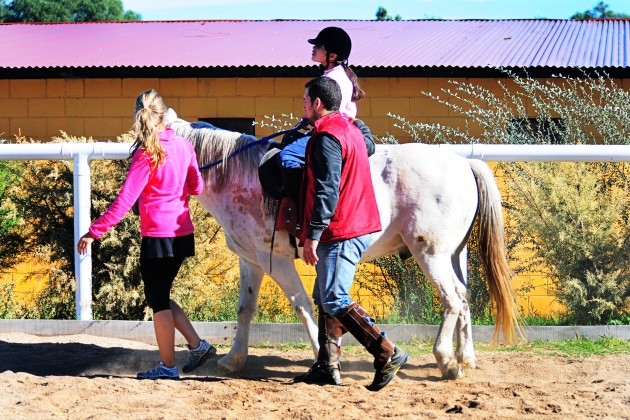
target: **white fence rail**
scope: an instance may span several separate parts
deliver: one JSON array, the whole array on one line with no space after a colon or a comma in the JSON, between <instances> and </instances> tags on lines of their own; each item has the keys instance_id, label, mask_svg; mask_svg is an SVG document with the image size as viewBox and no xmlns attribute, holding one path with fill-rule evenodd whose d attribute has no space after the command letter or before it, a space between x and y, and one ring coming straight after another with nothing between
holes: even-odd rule
<instances>
[{"instance_id":1,"label":"white fence rail","mask_svg":"<svg viewBox=\"0 0 630 420\"><path fill-rule=\"evenodd\" d=\"M130 143L96 143L0 144L0 160L74 160L74 243L77 243L82 233L86 232L90 225L91 181L89 164L91 160L118 159L126 159L129 155ZM437 146L454 152L467 158L491 161L584 161L614 162L630 161L630 145L499 145L477 144L453 145L442 144ZM75 274L77 282L76 296L76 319L81 320L92 320L92 265L91 254L79 255L75 248Z\"/></svg>"},{"instance_id":2,"label":"white fence rail","mask_svg":"<svg viewBox=\"0 0 630 420\"><path fill-rule=\"evenodd\" d=\"M442 144L437 147L450 150L467 158L498 162L533 161L612 162L630 161L630 145L507 145L485 144L465 144L461 145L447 144Z\"/></svg>"}]
</instances>

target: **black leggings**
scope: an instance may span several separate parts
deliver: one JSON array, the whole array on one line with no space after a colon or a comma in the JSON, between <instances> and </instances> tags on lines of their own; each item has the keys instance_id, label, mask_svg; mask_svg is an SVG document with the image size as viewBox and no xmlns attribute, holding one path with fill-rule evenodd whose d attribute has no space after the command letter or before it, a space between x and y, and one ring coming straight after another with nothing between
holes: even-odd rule
<instances>
[{"instance_id":1,"label":"black leggings","mask_svg":"<svg viewBox=\"0 0 630 420\"><path fill-rule=\"evenodd\" d=\"M173 282L185 258L166 257L168 258L161 258L141 259L140 264L141 275L143 280L146 299L154 313L161 311L170 309L170 293Z\"/></svg>"}]
</instances>

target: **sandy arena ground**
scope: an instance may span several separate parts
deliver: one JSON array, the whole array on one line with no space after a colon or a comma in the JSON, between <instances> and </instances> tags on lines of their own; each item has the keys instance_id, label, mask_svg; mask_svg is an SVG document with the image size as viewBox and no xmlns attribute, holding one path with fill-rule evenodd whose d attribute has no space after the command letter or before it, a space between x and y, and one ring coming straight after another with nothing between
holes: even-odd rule
<instances>
[{"instance_id":1,"label":"sandy arena ground","mask_svg":"<svg viewBox=\"0 0 630 420\"><path fill-rule=\"evenodd\" d=\"M222 376L214 358L192 375L183 376L181 381L140 381L135 379L136 372L153 367L158 359L157 348L137 342L84 335L40 337L23 334L0 334L0 418L83 418L156 419L160 418L247 419L373 419L385 417L396 418L584 418L589 417L630 418L630 356L591 357L581 360L539 355L534 353L478 352L478 368L458 381L441 381L432 355L413 356L394 381L377 394L363 388L370 383L373 375L370 356L360 348L345 354L342 366L345 387L292 384L290 379L308 369L312 362L311 350L253 348L243 371L235 376ZM186 358L186 351L178 350L178 362L181 366ZM219 357L227 352L227 348L219 348Z\"/></svg>"}]
</instances>

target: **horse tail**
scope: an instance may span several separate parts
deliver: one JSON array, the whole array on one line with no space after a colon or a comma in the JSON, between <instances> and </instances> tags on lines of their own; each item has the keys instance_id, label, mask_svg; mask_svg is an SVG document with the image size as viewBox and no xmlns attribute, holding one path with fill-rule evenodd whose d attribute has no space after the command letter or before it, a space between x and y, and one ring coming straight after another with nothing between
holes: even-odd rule
<instances>
[{"instance_id":1,"label":"horse tail","mask_svg":"<svg viewBox=\"0 0 630 420\"><path fill-rule=\"evenodd\" d=\"M520 324L513 290L510 283L513 274L508 264L507 253L504 236L504 223L500 193L493 174L488 166L480 160L468 160L477 182L479 202L478 207L478 227L477 231L478 251L487 280L491 299L494 304L496 312L495 319L495 328L492 342L497 343L500 330L503 335L503 343L508 344L515 344L521 339L526 339Z\"/></svg>"}]
</instances>

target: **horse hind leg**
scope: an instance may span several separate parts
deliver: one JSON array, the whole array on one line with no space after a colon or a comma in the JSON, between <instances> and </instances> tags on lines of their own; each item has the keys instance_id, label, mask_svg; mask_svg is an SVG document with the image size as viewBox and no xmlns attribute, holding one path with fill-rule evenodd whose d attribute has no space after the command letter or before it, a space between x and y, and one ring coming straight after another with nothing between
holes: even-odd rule
<instances>
[{"instance_id":1,"label":"horse hind leg","mask_svg":"<svg viewBox=\"0 0 630 420\"><path fill-rule=\"evenodd\" d=\"M455 379L464 375L453 347L453 338L456 327L459 322L460 314L462 310L466 293L466 289L460 282L454 272L450 257L446 255L420 255L412 250L424 273L436 288L439 294L444 310L443 315L434 346L433 352L443 379Z\"/></svg>"},{"instance_id":2,"label":"horse hind leg","mask_svg":"<svg viewBox=\"0 0 630 420\"><path fill-rule=\"evenodd\" d=\"M457 351L456 351L458 362L462 370L476 368L475 353L474 348L470 310L467 293L463 300L456 327L457 337ZM454 270L461 284L467 285L467 273L465 269L467 265L467 247L464 247L460 252L455 255L452 260Z\"/></svg>"},{"instance_id":3,"label":"horse hind leg","mask_svg":"<svg viewBox=\"0 0 630 420\"><path fill-rule=\"evenodd\" d=\"M239 371L245 363L248 353L249 336L251 323L257 308L258 297L263 276L263 272L261 268L248 262L240 257L240 280L239 301L237 313L237 326L235 338L229 353L218 361L219 368L224 372L230 374Z\"/></svg>"},{"instance_id":4,"label":"horse hind leg","mask_svg":"<svg viewBox=\"0 0 630 420\"><path fill-rule=\"evenodd\" d=\"M458 318L456 327L457 333L457 356L458 362L462 370L461 375L467 369L476 369L476 362L472 332L470 309L467 298L465 296Z\"/></svg>"}]
</instances>

